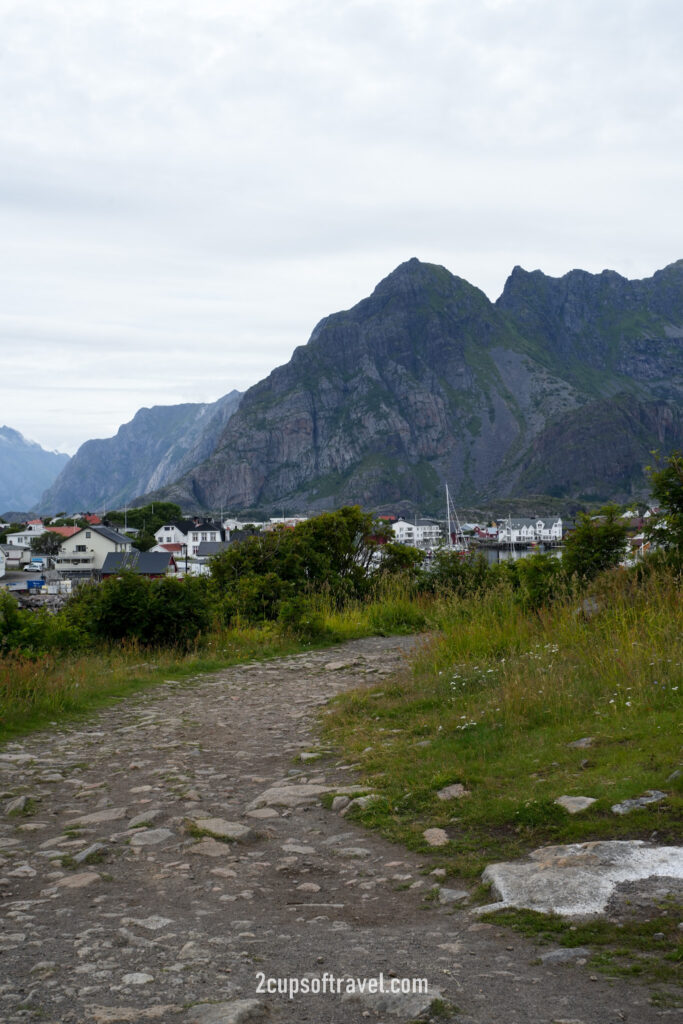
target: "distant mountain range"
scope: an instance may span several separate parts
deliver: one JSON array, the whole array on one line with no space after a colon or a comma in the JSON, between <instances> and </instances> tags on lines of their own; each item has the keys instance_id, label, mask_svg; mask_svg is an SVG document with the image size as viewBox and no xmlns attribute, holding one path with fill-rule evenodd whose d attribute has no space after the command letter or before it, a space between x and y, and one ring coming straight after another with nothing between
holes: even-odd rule
<instances>
[{"instance_id":1,"label":"distant mountain range","mask_svg":"<svg viewBox=\"0 0 683 1024\"><path fill-rule=\"evenodd\" d=\"M249 390L206 461L154 496L177 500L186 507L266 511L326 508L353 501L371 507L405 499L428 511L442 508L445 481L460 504L533 494L585 500L627 499L648 494L643 468L655 447L665 452L683 445L683 260L645 280L630 281L609 270L595 275L575 270L558 279L515 267L498 302L442 267L411 260L401 265L352 309L326 317L315 328L307 345L296 349L290 361Z\"/></svg>"},{"instance_id":2,"label":"distant mountain range","mask_svg":"<svg viewBox=\"0 0 683 1024\"><path fill-rule=\"evenodd\" d=\"M241 396L236 391L210 406L178 406L142 410L111 439L85 443L40 502L48 509L95 508L156 499L176 500L188 511L224 509L255 514L323 509L354 501L369 507L409 502L425 511L442 510L444 482L460 505L543 495L562 500L627 500L648 494L644 469L655 447L664 453L683 445L683 259L643 280L631 281L610 270L594 275L576 269L559 279L515 267L498 302L442 267L412 259L397 268L354 308L325 317L291 359Z\"/></svg>"},{"instance_id":3,"label":"distant mountain range","mask_svg":"<svg viewBox=\"0 0 683 1024\"><path fill-rule=\"evenodd\" d=\"M27 440L21 433L7 426L1 426L0 431L0 510L21 509L31 510L36 507L45 488L49 486L69 460L69 455L48 451L35 442Z\"/></svg>"},{"instance_id":4,"label":"distant mountain range","mask_svg":"<svg viewBox=\"0 0 683 1024\"><path fill-rule=\"evenodd\" d=\"M130 422L121 426L113 438L86 441L78 450L69 463L42 496L39 504L42 511L103 510L122 507L137 496L170 483L201 462L210 455L230 418L238 407L242 396L240 392L233 391L215 402L199 404L191 403L140 409Z\"/></svg>"}]
</instances>

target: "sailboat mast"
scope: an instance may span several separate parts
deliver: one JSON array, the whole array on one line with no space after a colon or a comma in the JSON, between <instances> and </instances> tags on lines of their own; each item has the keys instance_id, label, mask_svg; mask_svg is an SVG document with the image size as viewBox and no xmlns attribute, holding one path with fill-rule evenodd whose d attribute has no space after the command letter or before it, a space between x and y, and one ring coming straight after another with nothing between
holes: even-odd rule
<instances>
[{"instance_id":1,"label":"sailboat mast","mask_svg":"<svg viewBox=\"0 0 683 1024\"><path fill-rule=\"evenodd\" d=\"M448 484L446 484L446 494L447 514L448 546L449 550L452 549L453 544L452 539L451 527L450 508L450 504L449 491Z\"/></svg>"}]
</instances>

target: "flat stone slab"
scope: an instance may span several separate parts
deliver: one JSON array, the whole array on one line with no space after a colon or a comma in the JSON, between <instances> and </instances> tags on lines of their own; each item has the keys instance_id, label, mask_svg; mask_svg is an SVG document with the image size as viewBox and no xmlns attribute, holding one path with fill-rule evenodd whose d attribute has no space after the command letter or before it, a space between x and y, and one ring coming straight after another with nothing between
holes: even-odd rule
<instances>
[{"instance_id":1,"label":"flat stone slab","mask_svg":"<svg viewBox=\"0 0 683 1024\"><path fill-rule=\"evenodd\" d=\"M443 905L450 905L468 901L469 897L469 892L465 890L458 890L446 887L441 887L438 894L439 903Z\"/></svg>"},{"instance_id":2,"label":"flat stone slab","mask_svg":"<svg viewBox=\"0 0 683 1024\"><path fill-rule=\"evenodd\" d=\"M84 888L92 884L101 880L100 875L94 872L83 872L67 876L58 880L56 884L59 888L77 889Z\"/></svg>"},{"instance_id":3,"label":"flat stone slab","mask_svg":"<svg viewBox=\"0 0 683 1024\"><path fill-rule=\"evenodd\" d=\"M126 808L121 807L117 808L109 808L73 819L69 820L67 824L69 827L76 826L84 826L109 822L119 820L126 816Z\"/></svg>"},{"instance_id":4,"label":"flat stone slab","mask_svg":"<svg viewBox=\"0 0 683 1024\"><path fill-rule=\"evenodd\" d=\"M213 818L203 817L190 819L190 828L194 827L203 833L215 839L233 842L239 841L244 842L255 837L254 830L245 825L220 818Z\"/></svg>"},{"instance_id":5,"label":"flat stone slab","mask_svg":"<svg viewBox=\"0 0 683 1024\"><path fill-rule=\"evenodd\" d=\"M91 1010L93 1024L136 1024L143 1021L167 1021L172 1014L180 1013L182 1006L173 1004L155 1005L144 1009L127 1006L115 1007L93 1006Z\"/></svg>"},{"instance_id":6,"label":"flat stone slab","mask_svg":"<svg viewBox=\"0 0 683 1024\"><path fill-rule=\"evenodd\" d=\"M262 807L253 810L247 811L246 815L252 818L262 820L275 817L279 817L279 813L272 807Z\"/></svg>"},{"instance_id":7,"label":"flat stone slab","mask_svg":"<svg viewBox=\"0 0 683 1024\"><path fill-rule=\"evenodd\" d=\"M528 861L506 862L487 866L481 880L492 885L492 890L499 902L479 909L486 912L507 907L516 907L573 917L593 916L604 911L618 884L656 877L683 879L683 846L659 847L640 840L627 841L601 841L546 847L535 850Z\"/></svg>"},{"instance_id":8,"label":"flat stone slab","mask_svg":"<svg viewBox=\"0 0 683 1024\"><path fill-rule=\"evenodd\" d=\"M273 787L258 796L248 805L247 810L252 810L267 806L275 806L294 807L313 802L323 795L331 792L346 795L362 791L362 787L358 786L346 787L341 789L337 786L333 785L306 783L284 786Z\"/></svg>"},{"instance_id":9,"label":"flat stone slab","mask_svg":"<svg viewBox=\"0 0 683 1024\"><path fill-rule=\"evenodd\" d=\"M344 996L342 1000L359 1004L375 1015L388 1015L406 1021L411 1021L427 1012L434 1000L441 998L441 991L431 988L425 993L413 993L405 994L386 992L358 992ZM384 986L389 987L389 978L384 978Z\"/></svg>"},{"instance_id":10,"label":"flat stone slab","mask_svg":"<svg viewBox=\"0 0 683 1024\"><path fill-rule=\"evenodd\" d=\"M666 793L656 790L648 790L640 797L626 800L611 807L611 811L616 814L621 815L627 814L634 810L656 803L660 802L668 797Z\"/></svg>"},{"instance_id":11,"label":"flat stone slab","mask_svg":"<svg viewBox=\"0 0 683 1024\"><path fill-rule=\"evenodd\" d=\"M200 1004L193 1007L189 1010L186 1019L187 1024L246 1024L261 1019L264 1013L264 1007L260 1001L252 999L243 999L217 1004Z\"/></svg>"},{"instance_id":12,"label":"flat stone slab","mask_svg":"<svg viewBox=\"0 0 683 1024\"><path fill-rule=\"evenodd\" d=\"M586 809L596 802L595 798L580 796L572 796L564 795L555 799L554 803L564 808L570 814L576 814Z\"/></svg>"},{"instance_id":13,"label":"flat stone slab","mask_svg":"<svg viewBox=\"0 0 683 1024\"><path fill-rule=\"evenodd\" d=\"M206 856L213 858L222 858L232 856L232 851L230 845L226 843L207 836L189 848L188 852L195 855Z\"/></svg>"},{"instance_id":14,"label":"flat stone slab","mask_svg":"<svg viewBox=\"0 0 683 1024\"><path fill-rule=\"evenodd\" d=\"M131 837L130 844L133 847L158 845L174 837L174 833L170 830L165 828L151 829L139 830Z\"/></svg>"}]
</instances>

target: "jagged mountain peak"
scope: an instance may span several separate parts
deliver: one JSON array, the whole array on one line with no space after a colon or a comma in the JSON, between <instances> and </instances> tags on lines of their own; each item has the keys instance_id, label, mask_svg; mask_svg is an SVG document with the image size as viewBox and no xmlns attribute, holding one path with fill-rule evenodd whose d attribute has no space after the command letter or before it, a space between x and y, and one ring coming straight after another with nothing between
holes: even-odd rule
<instances>
[{"instance_id":1,"label":"jagged mountain peak","mask_svg":"<svg viewBox=\"0 0 683 1024\"><path fill-rule=\"evenodd\" d=\"M403 499L433 508L445 480L462 501L525 493L528 457L534 456L534 490L569 494L563 474L568 467L572 492L585 476L586 488L614 497L627 491L633 479L643 486L641 455L647 460L646 438L656 429L667 443L676 443L683 428L680 417L668 415L683 393L682 317L677 312L683 301L675 267L660 278L635 283L610 270L597 275L574 269L560 279L515 267L496 305L478 289L441 266L411 258L397 267L351 309L325 317L289 361L247 392L239 410L226 427L211 458L158 495L199 507L262 510L285 506L298 510L330 507L348 501L369 505ZM613 482L609 475L611 432L625 424L635 440L626 446ZM593 459L584 439L594 433L597 456Z\"/></svg>"}]
</instances>

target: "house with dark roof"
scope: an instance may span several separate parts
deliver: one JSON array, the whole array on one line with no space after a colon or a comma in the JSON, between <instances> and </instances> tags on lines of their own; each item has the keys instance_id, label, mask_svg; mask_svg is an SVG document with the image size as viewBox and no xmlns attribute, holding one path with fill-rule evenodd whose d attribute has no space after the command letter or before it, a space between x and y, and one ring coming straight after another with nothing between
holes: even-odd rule
<instances>
[{"instance_id":1,"label":"house with dark roof","mask_svg":"<svg viewBox=\"0 0 683 1024\"><path fill-rule=\"evenodd\" d=\"M219 542L225 539L225 532L222 528L220 523L210 520L203 520L198 518L173 521L164 525L155 532L157 545L178 544L185 546L187 555L191 557L198 554L199 545L203 542Z\"/></svg>"},{"instance_id":2,"label":"house with dark roof","mask_svg":"<svg viewBox=\"0 0 683 1024\"><path fill-rule=\"evenodd\" d=\"M91 525L79 529L76 533L62 541L59 552L54 558L55 569L67 572L90 573L101 571L108 554L132 551L131 539L108 527Z\"/></svg>"},{"instance_id":3,"label":"house with dark roof","mask_svg":"<svg viewBox=\"0 0 683 1024\"><path fill-rule=\"evenodd\" d=\"M106 557L100 573L103 578L128 571L151 578L158 578L177 573L177 567L175 559L171 552L157 551L150 551L142 552L135 549L125 552L110 552Z\"/></svg>"}]
</instances>

